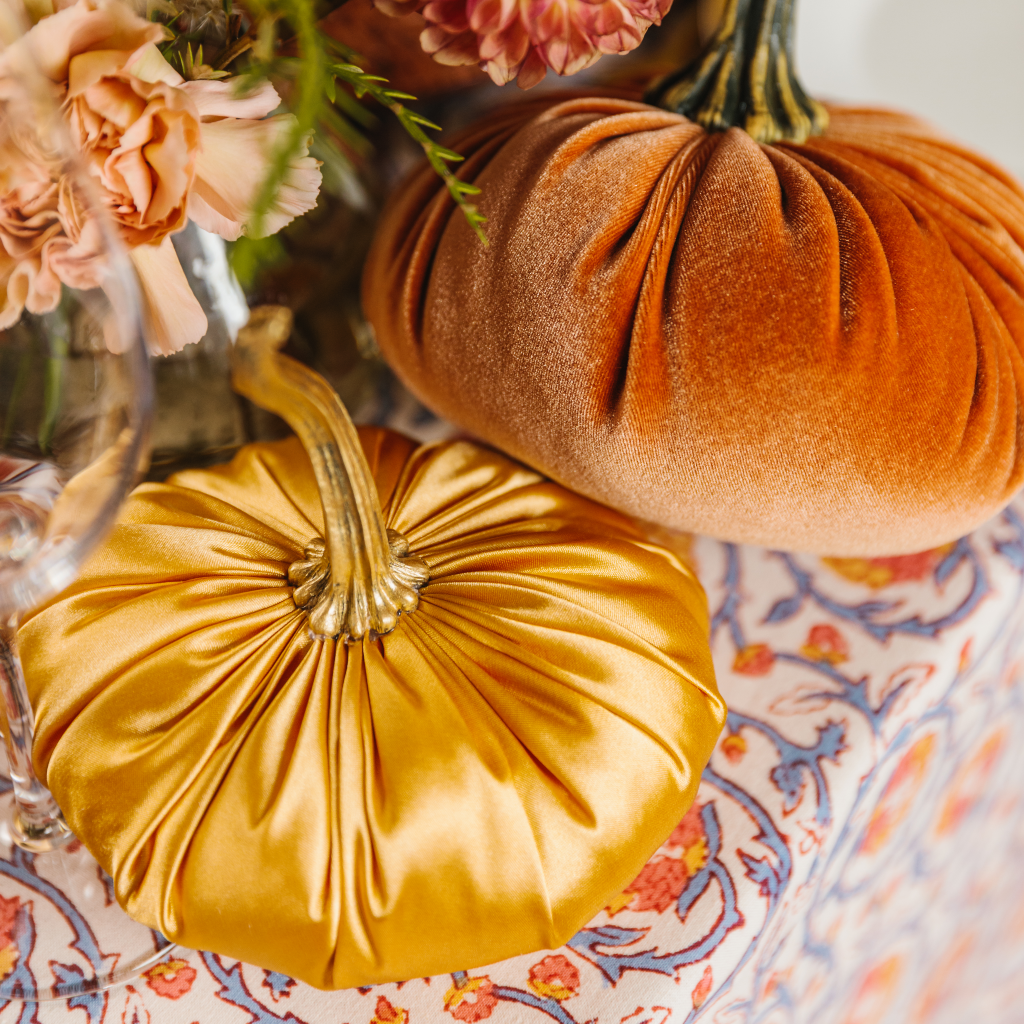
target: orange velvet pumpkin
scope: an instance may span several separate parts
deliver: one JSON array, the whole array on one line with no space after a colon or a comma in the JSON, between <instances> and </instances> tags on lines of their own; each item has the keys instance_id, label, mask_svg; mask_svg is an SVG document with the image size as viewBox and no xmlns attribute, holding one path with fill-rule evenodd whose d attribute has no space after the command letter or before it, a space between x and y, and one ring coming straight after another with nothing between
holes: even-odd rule
<instances>
[{"instance_id":1,"label":"orange velvet pumpkin","mask_svg":"<svg viewBox=\"0 0 1024 1024\"><path fill-rule=\"evenodd\" d=\"M771 94L804 128L756 142L766 112L747 102L745 126L712 131L686 116L630 99L554 97L507 107L452 144L466 156L461 175L480 187L490 246L478 243L438 182L424 169L400 190L382 220L364 275L364 306L385 355L411 389L439 413L589 497L662 524L739 541L838 555L895 554L924 549L960 536L1004 506L1023 482L1024 192L1007 174L910 117L879 110L794 108L807 98L786 78ZM714 45L688 81L714 94ZM816 118L828 128L801 140Z\"/></svg>"}]
</instances>

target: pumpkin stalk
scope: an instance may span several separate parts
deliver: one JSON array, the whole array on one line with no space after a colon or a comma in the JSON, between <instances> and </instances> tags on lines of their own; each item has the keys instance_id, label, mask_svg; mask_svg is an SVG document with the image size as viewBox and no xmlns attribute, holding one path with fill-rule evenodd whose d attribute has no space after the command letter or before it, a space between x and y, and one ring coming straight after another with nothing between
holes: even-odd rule
<instances>
[{"instance_id":1,"label":"pumpkin stalk","mask_svg":"<svg viewBox=\"0 0 1024 1024\"><path fill-rule=\"evenodd\" d=\"M808 137L822 133L829 123L826 108L806 95L796 76L794 64L794 0L727 0L720 26L701 55L687 67L656 82L645 96L648 102L687 117L711 131L724 131L736 126L745 130L755 141L766 144L781 141L804 142Z\"/></svg>"},{"instance_id":2,"label":"pumpkin stalk","mask_svg":"<svg viewBox=\"0 0 1024 1024\"><path fill-rule=\"evenodd\" d=\"M265 306L254 309L247 326L240 331L232 353L232 384L239 393L284 419L299 437L311 461L323 508L326 538L313 538L306 547L303 559L290 565L288 576L296 605L307 611L312 632L318 636L351 640L392 631L402 613L410 613L418 606L418 590L429 580L429 571L421 559L409 554L408 542L398 532L386 528L376 487L351 419L336 393L319 374L279 352L290 336L293 316L286 307Z\"/></svg>"}]
</instances>

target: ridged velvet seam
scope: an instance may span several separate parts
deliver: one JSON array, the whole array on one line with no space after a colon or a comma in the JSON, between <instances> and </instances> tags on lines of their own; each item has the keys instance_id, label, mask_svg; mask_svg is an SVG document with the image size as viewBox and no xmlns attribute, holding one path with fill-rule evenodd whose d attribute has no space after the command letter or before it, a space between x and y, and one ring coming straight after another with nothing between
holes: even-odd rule
<instances>
[{"instance_id":1,"label":"ridged velvet seam","mask_svg":"<svg viewBox=\"0 0 1024 1024\"><path fill-rule=\"evenodd\" d=\"M759 145L740 129L711 135L687 119L630 100L594 97L526 102L500 111L453 143L466 157L461 175L479 185L490 245L479 244L433 173L424 169L398 190L379 228L364 275L364 305L385 356L415 393L437 412L579 492L646 519L739 542L838 555L883 555L924 549L960 537L1007 504L1024 477L1021 409L1024 327L1024 192L1007 174L912 118L887 111L832 108L828 132L803 144Z\"/></svg>"}]
</instances>

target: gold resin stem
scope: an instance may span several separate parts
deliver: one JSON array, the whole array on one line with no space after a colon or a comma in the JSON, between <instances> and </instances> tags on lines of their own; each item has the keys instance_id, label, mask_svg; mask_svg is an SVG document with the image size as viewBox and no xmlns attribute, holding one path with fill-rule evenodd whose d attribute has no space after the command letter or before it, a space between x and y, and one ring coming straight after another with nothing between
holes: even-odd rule
<instances>
[{"instance_id":1,"label":"gold resin stem","mask_svg":"<svg viewBox=\"0 0 1024 1024\"><path fill-rule=\"evenodd\" d=\"M296 605L307 610L314 635L356 640L368 635L391 632L401 615L416 609L419 589L430 577L423 561L409 554L408 543L396 532L386 528L376 487L352 421L336 393L319 374L278 351L289 340L293 315L286 307L264 306L253 310L232 351L232 384L239 393L285 420L298 436L310 458L324 511L325 538L313 538L305 549L305 558L289 567Z\"/></svg>"},{"instance_id":2,"label":"gold resin stem","mask_svg":"<svg viewBox=\"0 0 1024 1024\"><path fill-rule=\"evenodd\" d=\"M695 120L710 131L722 131L738 126L760 143L783 141L801 142L824 131L829 121L826 109L806 94L796 76L794 62L794 0L727 0L721 23L701 55L692 64L654 83L646 96L648 102Z\"/></svg>"}]
</instances>

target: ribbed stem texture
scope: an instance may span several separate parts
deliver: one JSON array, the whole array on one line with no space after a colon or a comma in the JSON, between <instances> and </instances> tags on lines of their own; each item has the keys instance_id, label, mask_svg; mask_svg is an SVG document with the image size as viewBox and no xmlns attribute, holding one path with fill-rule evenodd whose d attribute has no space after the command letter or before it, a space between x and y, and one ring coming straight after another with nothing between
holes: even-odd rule
<instances>
[{"instance_id":1,"label":"ribbed stem texture","mask_svg":"<svg viewBox=\"0 0 1024 1024\"><path fill-rule=\"evenodd\" d=\"M253 310L249 323L240 332L232 353L232 384L239 393L284 419L302 441L312 465L324 512L325 538L313 538L306 547L303 558L288 569L296 605L307 610L312 632L318 636L356 640L371 634L385 634L394 629L401 614L413 612L418 604L418 589L430 579L426 564L409 553L408 544L400 534L386 528L375 484L351 419L335 392L319 374L277 351L290 337L292 318L289 309L266 305Z\"/></svg>"},{"instance_id":2,"label":"ribbed stem texture","mask_svg":"<svg viewBox=\"0 0 1024 1024\"><path fill-rule=\"evenodd\" d=\"M793 57L795 0L727 0L722 23L700 57L687 67L656 82L646 96L648 102L690 118L711 131L723 131L733 127L742 128L758 142L769 143L784 140L801 142L826 130L829 115L823 106L806 94L796 76Z\"/></svg>"}]
</instances>

